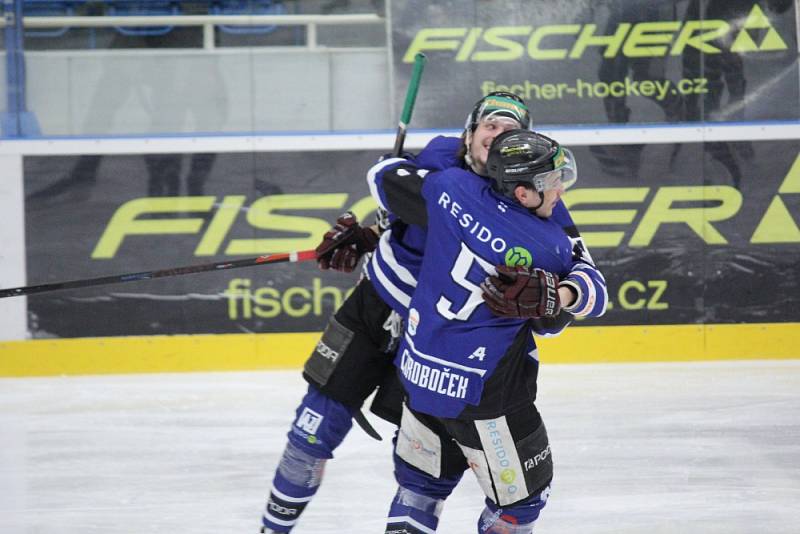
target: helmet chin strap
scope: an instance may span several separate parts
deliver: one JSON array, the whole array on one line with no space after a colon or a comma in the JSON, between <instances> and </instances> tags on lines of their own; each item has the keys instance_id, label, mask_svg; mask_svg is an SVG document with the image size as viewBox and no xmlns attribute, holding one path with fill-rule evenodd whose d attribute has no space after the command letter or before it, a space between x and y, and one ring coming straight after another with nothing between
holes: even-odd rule
<instances>
[{"instance_id":1,"label":"helmet chin strap","mask_svg":"<svg viewBox=\"0 0 800 534\"><path fill-rule=\"evenodd\" d=\"M529 211L533 213L543 205L544 201L544 196L542 192L536 191L539 197L540 201L538 205L534 207L528 207Z\"/></svg>"}]
</instances>

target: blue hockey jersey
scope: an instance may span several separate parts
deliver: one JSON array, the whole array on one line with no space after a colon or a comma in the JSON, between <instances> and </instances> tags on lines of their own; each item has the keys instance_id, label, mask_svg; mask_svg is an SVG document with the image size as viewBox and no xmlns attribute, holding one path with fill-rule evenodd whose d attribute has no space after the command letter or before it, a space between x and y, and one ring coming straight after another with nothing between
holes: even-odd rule
<instances>
[{"instance_id":1,"label":"blue hockey jersey","mask_svg":"<svg viewBox=\"0 0 800 534\"><path fill-rule=\"evenodd\" d=\"M402 316L406 316L411 297L416 286L424 249L426 231L417 224L407 224L390 213L390 218L393 222L389 229L382 234L378 247L366 266L366 274L383 300ZM463 142L459 137L436 136L416 157L384 159L370 169L367 178L371 193L381 207L387 209L385 196L378 186L386 172L398 172L400 166L405 173L423 177L430 171L444 170L458 164L457 154ZM573 251L579 255L588 254L569 213L562 201L555 208L550 219L560 225L573 242ZM569 312L575 315L587 315L591 312L590 303L597 300L592 296L598 291L594 285L576 272L573 287L580 296L585 294L586 298L579 298ZM545 337L557 335L569 324L569 318L560 318L554 321L542 320L531 321L534 334Z\"/></svg>"},{"instance_id":2,"label":"blue hockey jersey","mask_svg":"<svg viewBox=\"0 0 800 534\"><path fill-rule=\"evenodd\" d=\"M495 317L483 302L479 285L487 275L496 273L494 266L527 257L531 265L555 273L565 280L575 275L579 301L573 305L587 315L601 315L605 309L605 283L587 253L575 253L576 244L555 220L536 217L525 208L495 193L486 179L460 168L449 168L443 172L425 173L403 180L382 181L379 176L374 185L381 203L404 219L427 227L425 250L415 290L408 305L407 326L395 360L408 395L411 408L440 417L490 418L498 416L535 399L538 358L527 320ZM415 183L419 194L417 206L413 201ZM392 183L402 183L398 190Z\"/></svg>"}]
</instances>

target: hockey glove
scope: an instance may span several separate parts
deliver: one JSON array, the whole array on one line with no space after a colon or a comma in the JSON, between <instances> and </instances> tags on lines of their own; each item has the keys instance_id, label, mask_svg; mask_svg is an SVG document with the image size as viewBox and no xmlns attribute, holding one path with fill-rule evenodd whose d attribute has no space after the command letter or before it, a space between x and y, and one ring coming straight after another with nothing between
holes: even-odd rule
<instances>
[{"instance_id":1,"label":"hockey glove","mask_svg":"<svg viewBox=\"0 0 800 534\"><path fill-rule=\"evenodd\" d=\"M481 285L483 292L483 299L494 314L501 317L526 318L555 317L559 312L561 307L558 291L559 280L557 275L538 268L518 267L510 267L500 264L497 268L498 275L487 277Z\"/></svg>"},{"instance_id":2,"label":"hockey glove","mask_svg":"<svg viewBox=\"0 0 800 534\"><path fill-rule=\"evenodd\" d=\"M378 237L370 228L360 226L356 217L352 212L346 212L337 219L335 226L325 233L322 241L316 248L317 261L320 268L324 270L330 269L348 273L354 270L363 254L373 251L377 247Z\"/></svg>"}]
</instances>

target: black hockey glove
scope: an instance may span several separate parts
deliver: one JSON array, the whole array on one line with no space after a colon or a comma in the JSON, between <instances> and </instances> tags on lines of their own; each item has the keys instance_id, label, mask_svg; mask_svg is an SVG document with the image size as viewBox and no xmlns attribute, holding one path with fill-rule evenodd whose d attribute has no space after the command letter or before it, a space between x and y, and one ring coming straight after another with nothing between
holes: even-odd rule
<instances>
[{"instance_id":1,"label":"black hockey glove","mask_svg":"<svg viewBox=\"0 0 800 534\"><path fill-rule=\"evenodd\" d=\"M316 248L317 261L320 268L324 270L330 269L348 273L355 269L362 255L375 249L379 238L373 230L359 225L356 216L351 212L346 212L337 218L335 226L325 233L322 241Z\"/></svg>"},{"instance_id":2,"label":"black hockey glove","mask_svg":"<svg viewBox=\"0 0 800 534\"><path fill-rule=\"evenodd\" d=\"M559 313L561 306L558 291L559 278L554 274L538 268L518 267L510 267L503 265L496 266L499 275L487 277L481 285L484 301L495 315L503 317L526 318L554 317Z\"/></svg>"}]
</instances>

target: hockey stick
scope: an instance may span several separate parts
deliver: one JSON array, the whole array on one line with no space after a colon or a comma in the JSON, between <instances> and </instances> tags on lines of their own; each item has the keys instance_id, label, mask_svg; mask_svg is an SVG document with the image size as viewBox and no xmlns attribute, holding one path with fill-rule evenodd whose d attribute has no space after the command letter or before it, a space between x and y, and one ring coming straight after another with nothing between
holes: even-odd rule
<instances>
[{"instance_id":1,"label":"hockey stick","mask_svg":"<svg viewBox=\"0 0 800 534\"><path fill-rule=\"evenodd\" d=\"M417 53L414 59L414 63L411 76L407 90L403 109L396 134L395 143L392 152L392 157L402 157L403 149L408 125L410 122L418 91L421 79L422 72L427 58L424 53ZM384 230L389 227L389 212L379 206L376 211L376 224L379 229Z\"/></svg>"},{"instance_id":2,"label":"hockey stick","mask_svg":"<svg viewBox=\"0 0 800 534\"><path fill-rule=\"evenodd\" d=\"M427 57L422 53L417 53L414 59L414 64L406 95L404 106L398 126L393 153L397 157L401 157L406 135L407 127L410 122L418 91L422 73Z\"/></svg>"},{"instance_id":3,"label":"hockey stick","mask_svg":"<svg viewBox=\"0 0 800 534\"><path fill-rule=\"evenodd\" d=\"M418 91L421 79L422 72L426 61L426 56L422 53L417 53L414 60L414 64L406 95L404 106L398 126L394 147L392 153L396 157L401 157L406 136L407 128L410 122ZM369 436L378 441L382 441L382 438L370 423L360 409L354 412L353 417L356 422ZM379 227L385 227L384 222L388 227L388 212L379 207L377 211L377 223Z\"/></svg>"},{"instance_id":4,"label":"hockey stick","mask_svg":"<svg viewBox=\"0 0 800 534\"><path fill-rule=\"evenodd\" d=\"M0 289L0 298L26 295L61 290L122 283L198 273L212 271L218 271L251 266L289 262L298 262L316 259L315 249L288 253L279 253L238 260L186 266L152 271L148 271L61 282L4 289Z\"/></svg>"}]
</instances>

